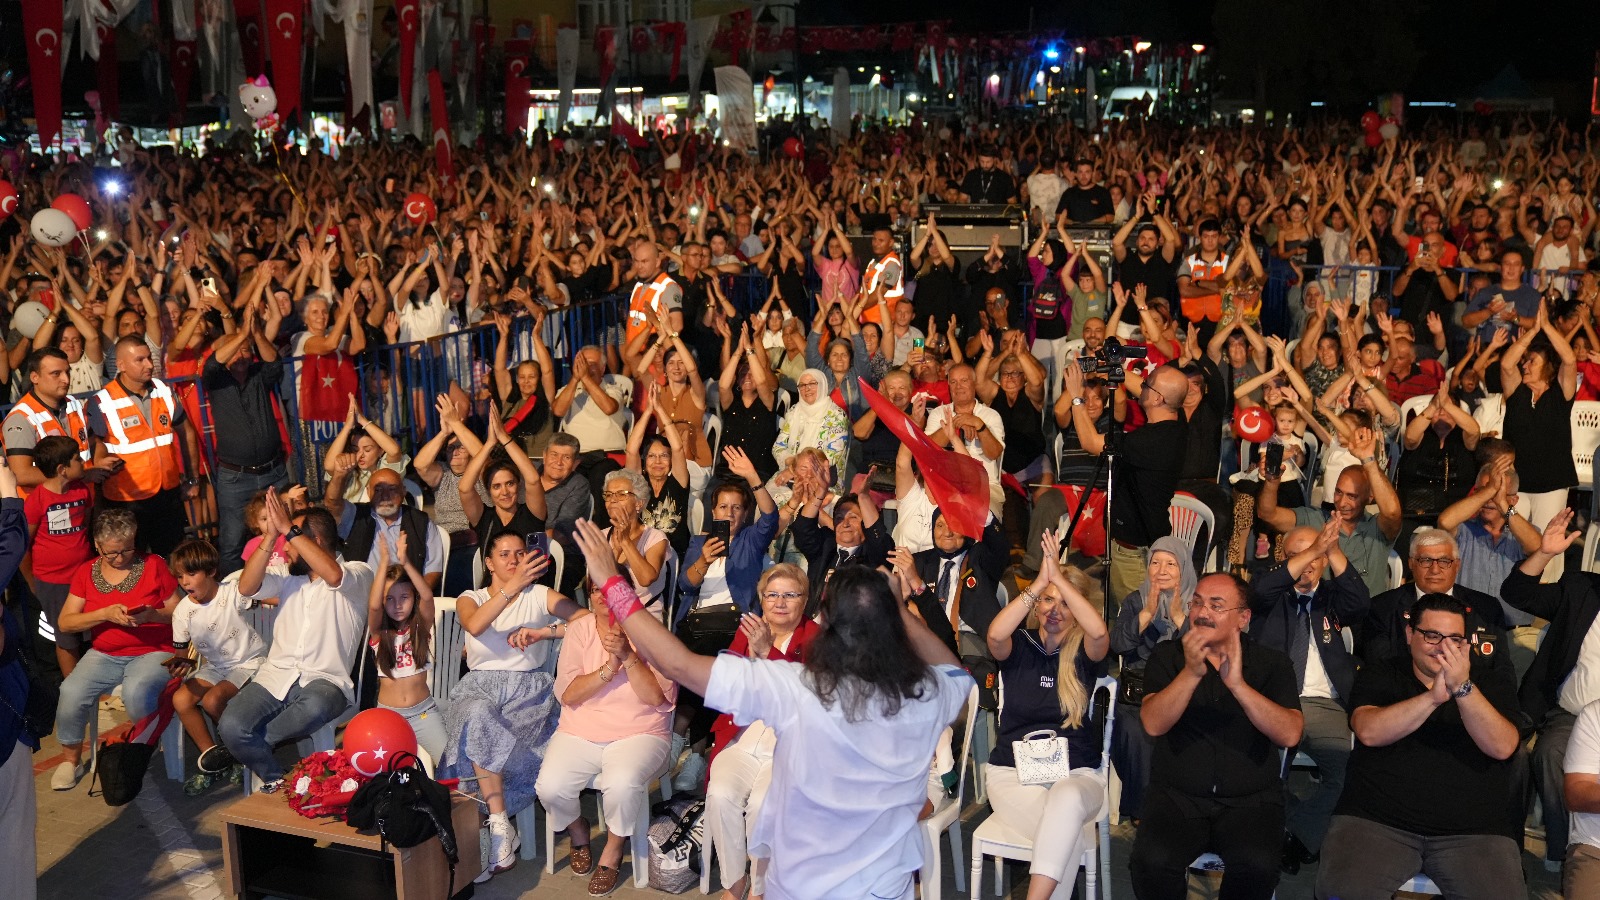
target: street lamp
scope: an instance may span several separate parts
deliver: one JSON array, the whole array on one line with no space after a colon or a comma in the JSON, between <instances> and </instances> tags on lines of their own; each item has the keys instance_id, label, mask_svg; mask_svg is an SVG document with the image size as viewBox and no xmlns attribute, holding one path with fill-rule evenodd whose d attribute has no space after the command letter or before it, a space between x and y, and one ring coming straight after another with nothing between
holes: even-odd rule
<instances>
[{"instance_id":1,"label":"street lamp","mask_svg":"<svg viewBox=\"0 0 1600 900\"><path fill-rule=\"evenodd\" d=\"M778 25L779 21L773 11L777 7L791 10L792 16L793 37L792 42L794 91L796 95L796 122L804 116L804 98L803 79L801 71L800 33L798 12L799 8L799 0L791 3L769 3L764 6L760 15L757 19L758 24L770 26Z\"/></svg>"}]
</instances>

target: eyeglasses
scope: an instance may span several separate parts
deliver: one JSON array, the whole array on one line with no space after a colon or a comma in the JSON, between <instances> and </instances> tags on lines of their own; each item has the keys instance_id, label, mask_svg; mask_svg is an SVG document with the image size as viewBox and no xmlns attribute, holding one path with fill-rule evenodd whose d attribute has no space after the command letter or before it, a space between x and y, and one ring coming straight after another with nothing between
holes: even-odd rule
<instances>
[{"instance_id":1,"label":"eyeglasses","mask_svg":"<svg viewBox=\"0 0 1600 900\"><path fill-rule=\"evenodd\" d=\"M1190 600L1187 605L1191 612L1203 609L1215 614L1249 608L1244 605L1231 607L1221 605L1221 601L1207 601L1196 598Z\"/></svg>"},{"instance_id":2,"label":"eyeglasses","mask_svg":"<svg viewBox=\"0 0 1600 900\"><path fill-rule=\"evenodd\" d=\"M125 549L109 551L101 550L100 555L104 558L109 559L116 558L120 558L132 555L136 553L135 548L125 548Z\"/></svg>"},{"instance_id":3,"label":"eyeglasses","mask_svg":"<svg viewBox=\"0 0 1600 900\"><path fill-rule=\"evenodd\" d=\"M768 591L761 595L763 600L769 602L774 602L780 600L793 603L803 598L803 594L796 592L782 592Z\"/></svg>"},{"instance_id":4,"label":"eyeglasses","mask_svg":"<svg viewBox=\"0 0 1600 900\"><path fill-rule=\"evenodd\" d=\"M1436 558L1418 557L1412 557L1411 561L1414 566L1433 569L1447 568L1457 562L1457 559L1450 557Z\"/></svg>"},{"instance_id":5,"label":"eyeglasses","mask_svg":"<svg viewBox=\"0 0 1600 900\"><path fill-rule=\"evenodd\" d=\"M1022 377L1022 371L1003 371L999 374L1001 378L1011 378Z\"/></svg>"},{"instance_id":6,"label":"eyeglasses","mask_svg":"<svg viewBox=\"0 0 1600 900\"><path fill-rule=\"evenodd\" d=\"M1421 629L1413 629L1428 645L1437 645L1447 638L1458 647L1467 644L1467 636L1456 634L1448 634L1433 630Z\"/></svg>"},{"instance_id":7,"label":"eyeglasses","mask_svg":"<svg viewBox=\"0 0 1600 900\"><path fill-rule=\"evenodd\" d=\"M635 497L634 491L629 490L627 491L606 491L602 493L602 497L606 500L617 500L631 498Z\"/></svg>"},{"instance_id":8,"label":"eyeglasses","mask_svg":"<svg viewBox=\"0 0 1600 900\"><path fill-rule=\"evenodd\" d=\"M818 383L814 381L810 382L801 382L797 384L798 387L803 388L815 388L820 387Z\"/></svg>"}]
</instances>

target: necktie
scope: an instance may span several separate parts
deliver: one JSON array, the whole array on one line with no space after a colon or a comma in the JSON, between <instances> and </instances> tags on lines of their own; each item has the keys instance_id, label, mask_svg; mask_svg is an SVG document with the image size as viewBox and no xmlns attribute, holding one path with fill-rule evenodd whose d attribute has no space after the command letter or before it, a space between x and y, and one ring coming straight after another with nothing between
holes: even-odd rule
<instances>
[{"instance_id":1,"label":"necktie","mask_svg":"<svg viewBox=\"0 0 1600 900\"><path fill-rule=\"evenodd\" d=\"M1295 670L1298 684L1303 690L1310 643L1309 628L1309 608L1312 597L1305 595L1296 595L1296 617L1289 643L1289 654Z\"/></svg>"},{"instance_id":2,"label":"necktie","mask_svg":"<svg viewBox=\"0 0 1600 900\"><path fill-rule=\"evenodd\" d=\"M842 567L847 564L851 556L851 551L849 548L839 547L837 550L837 559L835 565L836 569Z\"/></svg>"},{"instance_id":3,"label":"necktie","mask_svg":"<svg viewBox=\"0 0 1600 900\"><path fill-rule=\"evenodd\" d=\"M955 561L951 559L942 561L940 572L936 585L936 595L941 602L948 602L952 573Z\"/></svg>"}]
</instances>

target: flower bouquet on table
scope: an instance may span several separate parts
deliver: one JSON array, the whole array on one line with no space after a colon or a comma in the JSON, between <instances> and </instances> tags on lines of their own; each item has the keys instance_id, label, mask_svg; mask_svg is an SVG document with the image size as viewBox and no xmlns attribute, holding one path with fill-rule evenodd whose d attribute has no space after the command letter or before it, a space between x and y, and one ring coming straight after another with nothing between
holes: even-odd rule
<instances>
[{"instance_id":1,"label":"flower bouquet on table","mask_svg":"<svg viewBox=\"0 0 1600 900\"><path fill-rule=\"evenodd\" d=\"M343 750L318 751L303 759L292 768L284 779L285 794L290 807L303 816L310 818L334 817L344 821L350 801L367 778L354 768Z\"/></svg>"}]
</instances>

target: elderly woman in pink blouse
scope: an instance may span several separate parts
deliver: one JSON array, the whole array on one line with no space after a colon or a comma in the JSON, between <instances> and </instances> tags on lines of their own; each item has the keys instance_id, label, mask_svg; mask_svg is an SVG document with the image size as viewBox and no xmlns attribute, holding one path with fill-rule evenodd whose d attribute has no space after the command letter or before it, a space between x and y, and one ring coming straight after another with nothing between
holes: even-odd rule
<instances>
[{"instance_id":1,"label":"elderly woman in pink blouse","mask_svg":"<svg viewBox=\"0 0 1600 900\"><path fill-rule=\"evenodd\" d=\"M591 594L593 614L571 623L560 652L554 690L561 706L560 723L549 745L534 789L552 823L568 833L572 848L570 862L574 874L590 874L589 895L602 897L614 890L627 837L646 838L632 833L647 801L647 785L666 768L677 685L651 668L634 650L623 631L615 625L598 591ZM596 864L589 847L590 825L580 812L580 793L592 778L602 795L601 811L606 823L606 843Z\"/></svg>"}]
</instances>

